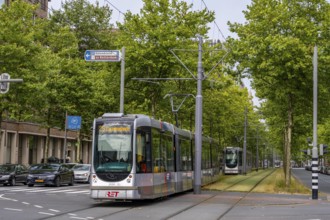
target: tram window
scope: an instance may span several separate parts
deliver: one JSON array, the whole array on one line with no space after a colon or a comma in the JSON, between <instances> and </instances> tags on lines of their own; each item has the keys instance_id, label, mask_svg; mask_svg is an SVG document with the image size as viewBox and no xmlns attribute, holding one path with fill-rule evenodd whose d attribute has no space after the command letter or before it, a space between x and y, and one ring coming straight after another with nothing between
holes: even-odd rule
<instances>
[{"instance_id":1,"label":"tram window","mask_svg":"<svg viewBox=\"0 0 330 220\"><path fill-rule=\"evenodd\" d=\"M163 149L164 153L163 158L167 159L166 160L166 165L165 163L166 171L174 171L174 151L173 140L173 136L170 134L164 134L163 136L162 134L163 144Z\"/></svg>"},{"instance_id":2,"label":"tram window","mask_svg":"<svg viewBox=\"0 0 330 220\"><path fill-rule=\"evenodd\" d=\"M181 157L181 171L191 171L192 169L192 164L191 149L191 141L186 139L180 139L180 147L181 153L180 151Z\"/></svg>"},{"instance_id":3,"label":"tram window","mask_svg":"<svg viewBox=\"0 0 330 220\"><path fill-rule=\"evenodd\" d=\"M163 165L163 161L161 157L161 153L160 136L160 131L159 131L156 129L152 129L152 151L153 167L153 171L154 173L161 172Z\"/></svg>"},{"instance_id":4,"label":"tram window","mask_svg":"<svg viewBox=\"0 0 330 220\"><path fill-rule=\"evenodd\" d=\"M169 171L174 170L174 163L173 142L172 135L167 134L163 133L156 129L152 129L152 144L153 172L157 173L161 172L165 172Z\"/></svg>"},{"instance_id":5,"label":"tram window","mask_svg":"<svg viewBox=\"0 0 330 220\"><path fill-rule=\"evenodd\" d=\"M141 128L139 128L138 130L137 128L136 139L136 159L137 167L136 172L141 173L151 172L151 156L149 152L150 152L150 137L149 132L146 131Z\"/></svg>"}]
</instances>

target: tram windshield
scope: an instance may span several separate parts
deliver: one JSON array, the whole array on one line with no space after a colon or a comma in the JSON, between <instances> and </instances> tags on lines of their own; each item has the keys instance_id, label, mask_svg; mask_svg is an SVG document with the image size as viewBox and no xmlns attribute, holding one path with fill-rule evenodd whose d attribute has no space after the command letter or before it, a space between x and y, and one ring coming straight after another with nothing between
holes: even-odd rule
<instances>
[{"instance_id":1,"label":"tram windshield","mask_svg":"<svg viewBox=\"0 0 330 220\"><path fill-rule=\"evenodd\" d=\"M126 122L106 122L97 125L95 131L94 162L93 162L96 173L130 173L132 166L132 139L131 124Z\"/></svg>"},{"instance_id":2,"label":"tram windshield","mask_svg":"<svg viewBox=\"0 0 330 220\"><path fill-rule=\"evenodd\" d=\"M226 152L226 166L230 168L235 168L237 166L238 162L238 155L236 150L234 149L227 149Z\"/></svg>"}]
</instances>

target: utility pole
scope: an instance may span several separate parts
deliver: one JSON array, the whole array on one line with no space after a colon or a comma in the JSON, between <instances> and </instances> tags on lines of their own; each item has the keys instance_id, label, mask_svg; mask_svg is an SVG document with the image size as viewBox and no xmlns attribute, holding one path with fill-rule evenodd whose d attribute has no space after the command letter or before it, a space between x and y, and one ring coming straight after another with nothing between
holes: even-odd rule
<instances>
[{"instance_id":1,"label":"utility pole","mask_svg":"<svg viewBox=\"0 0 330 220\"><path fill-rule=\"evenodd\" d=\"M195 164L194 171L195 169L194 176L194 194L201 194L201 161L202 139L202 82L204 75L203 77L202 58L202 46L203 40L201 36L198 36L199 41L198 52L198 65L197 69L198 73L197 78L197 91L196 100L195 121Z\"/></svg>"},{"instance_id":2,"label":"utility pole","mask_svg":"<svg viewBox=\"0 0 330 220\"><path fill-rule=\"evenodd\" d=\"M195 152L194 175L194 194L201 194L201 162L202 140L202 82L222 61L228 54L228 52L223 56L221 60L218 61L208 73L206 76L204 76L202 64L202 50L203 38L199 34L198 39L199 44L198 49L198 61L197 72L198 70L197 79L194 75L189 69L179 58L173 51L178 49L174 49L170 50L177 59L182 65L194 78L131 78L134 80L139 80L148 82L152 82L154 80L189 80L193 79L197 80L197 94L196 98L195 119Z\"/></svg>"},{"instance_id":3,"label":"utility pole","mask_svg":"<svg viewBox=\"0 0 330 220\"><path fill-rule=\"evenodd\" d=\"M258 150L259 146L258 147L259 143L259 135L258 126L257 129L257 136L256 151L256 170L258 173L259 165L259 148Z\"/></svg>"},{"instance_id":4,"label":"utility pole","mask_svg":"<svg viewBox=\"0 0 330 220\"><path fill-rule=\"evenodd\" d=\"M246 175L246 152L247 136L247 107L245 107L245 111L244 114L245 118L244 123L244 135L243 150L243 174Z\"/></svg>"},{"instance_id":5,"label":"utility pole","mask_svg":"<svg viewBox=\"0 0 330 220\"><path fill-rule=\"evenodd\" d=\"M318 81L317 68L317 47L316 44L314 48L313 61L313 139L312 160L312 199L317 201L318 197L318 158L317 137L317 88Z\"/></svg>"}]
</instances>

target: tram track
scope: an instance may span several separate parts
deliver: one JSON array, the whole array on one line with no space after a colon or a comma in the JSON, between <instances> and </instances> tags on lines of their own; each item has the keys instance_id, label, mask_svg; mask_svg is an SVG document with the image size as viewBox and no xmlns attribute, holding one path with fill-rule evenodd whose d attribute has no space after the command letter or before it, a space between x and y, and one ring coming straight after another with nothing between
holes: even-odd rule
<instances>
[{"instance_id":1,"label":"tram track","mask_svg":"<svg viewBox=\"0 0 330 220\"><path fill-rule=\"evenodd\" d=\"M225 212L221 214L217 220L221 220L224 217L234 208L243 200L256 188L259 184L274 172L276 171L274 170L272 170L272 171L268 173L256 182L257 183L253 185L247 192L228 208ZM243 182L242 180L241 182Z\"/></svg>"},{"instance_id":2,"label":"tram track","mask_svg":"<svg viewBox=\"0 0 330 220\"><path fill-rule=\"evenodd\" d=\"M246 181L258 176L259 175L260 175L257 171L256 173L250 176L248 176L245 178L237 181L221 190L222 191L230 191L229 189L234 187L235 186L236 186L244 182L245 181ZM271 171L271 173L266 176L268 176L272 173Z\"/></svg>"},{"instance_id":3,"label":"tram track","mask_svg":"<svg viewBox=\"0 0 330 220\"><path fill-rule=\"evenodd\" d=\"M222 197L222 193L226 201L227 198L226 208L218 211L218 213L212 219L222 220L236 207L264 180L274 172L274 170L265 172L261 175L259 173L248 176L227 186L222 190L216 192L208 193L208 191L203 190L202 195L192 195L191 192L178 194L160 199L128 202L104 202L96 204L83 210L71 210L70 212L60 213L55 216L43 218L48 220L71 219L85 219L87 220L92 218L96 220L121 219L125 218L130 219L150 219L172 220L181 219L187 219L186 217L197 211L195 210L202 210L205 205L212 204L216 200ZM225 193L237 186L237 187L253 179L254 184L245 192L239 191L237 195L228 197Z\"/></svg>"},{"instance_id":4,"label":"tram track","mask_svg":"<svg viewBox=\"0 0 330 220\"><path fill-rule=\"evenodd\" d=\"M268 172L264 175L258 180L257 180L255 184L253 184L249 190L235 202L224 212L216 219L220 220L225 216L243 200L255 189L258 185L275 171L276 170L271 170L273 171ZM215 194L199 202L189 206L166 217L167 218L162 218L162 220L168 220L174 218L174 217L179 215L190 210L197 206L201 205L211 200L215 197L219 195L220 194ZM238 181L223 189L218 192L223 192L230 191L229 189L242 183L250 179L258 176L259 175L258 173Z\"/></svg>"}]
</instances>

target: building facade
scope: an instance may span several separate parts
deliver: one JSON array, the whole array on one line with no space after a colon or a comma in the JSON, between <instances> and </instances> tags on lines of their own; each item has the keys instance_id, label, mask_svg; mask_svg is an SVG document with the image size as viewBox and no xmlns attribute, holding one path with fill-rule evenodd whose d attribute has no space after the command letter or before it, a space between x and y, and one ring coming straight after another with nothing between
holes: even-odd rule
<instances>
[{"instance_id":1,"label":"building facade","mask_svg":"<svg viewBox=\"0 0 330 220\"><path fill-rule=\"evenodd\" d=\"M0 164L11 163L19 163L29 165L42 162L46 143L47 131L48 130L35 123L18 122L4 121L1 124L0 162ZM78 154L83 163L91 163L92 147L91 139L87 138L82 140L79 147L77 145L77 138L78 132L72 131L68 131L66 132L56 128L52 128L50 131L50 141L47 158L52 157L63 159L65 150L64 143L67 143L67 156L70 157L70 162L77 162Z\"/></svg>"}]
</instances>

